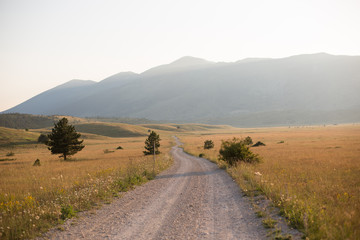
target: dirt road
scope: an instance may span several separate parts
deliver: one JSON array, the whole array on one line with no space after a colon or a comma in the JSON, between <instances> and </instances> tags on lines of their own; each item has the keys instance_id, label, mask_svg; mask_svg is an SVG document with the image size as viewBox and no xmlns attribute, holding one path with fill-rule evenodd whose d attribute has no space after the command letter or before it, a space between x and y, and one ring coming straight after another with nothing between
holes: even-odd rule
<instances>
[{"instance_id":1,"label":"dirt road","mask_svg":"<svg viewBox=\"0 0 360 240\"><path fill-rule=\"evenodd\" d=\"M103 207L92 214L83 214L76 222L68 221L65 225L63 231L57 230L50 231L45 237L52 239L253 239L266 239L267 232L261 224L261 219L256 217L247 199L243 197L238 187L224 170L219 169L216 165L204 159L194 157L184 153L182 149L175 147L171 150L174 158L174 165L169 169L161 174L154 180L127 193L112 203Z\"/></svg>"}]
</instances>

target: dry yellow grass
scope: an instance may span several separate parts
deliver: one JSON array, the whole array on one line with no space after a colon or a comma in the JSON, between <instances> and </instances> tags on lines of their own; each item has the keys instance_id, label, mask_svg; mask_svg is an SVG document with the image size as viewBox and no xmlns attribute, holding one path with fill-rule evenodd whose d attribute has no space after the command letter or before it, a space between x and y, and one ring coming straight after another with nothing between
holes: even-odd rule
<instances>
[{"instance_id":1,"label":"dry yellow grass","mask_svg":"<svg viewBox=\"0 0 360 240\"><path fill-rule=\"evenodd\" d=\"M250 136L254 142L261 141L265 143L265 147L251 148L253 152L258 153L263 159L261 163L256 165L241 164L237 167L227 169L245 191L253 189L261 189L281 210L282 214L290 220L291 224L302 230L311 239L360 239L360 125L342 125L340 126L285 128L242 129L229 133L220 133L213 135L182 136L181 139L184 143L185 150L195 155L204 153L206 158L216 161L221 141L235 137L243 137ZM203 144L206 139L214 140L215 148L210 150L203 150Z\"/></svg>"},{"instance_id":2,"label":"dry yellow grass","mask_svg":"<svg viewBox=\"0 0 360 240\"><path fill-rule=\"evenodd\" d=\"M73 208L76 212L91 208L101 202L108 201L120 191L147 180L151 175L153 163L152 156L145 157L143 154L145 137L127 138L108 138L84 133L85 141L85 149L70 158L74 161L63 161L56 155L51 155L44 144L26 144L0 148L0 158L4 158L9 151L13 152L15 161L0 161L0 239L18 239L31 237L59 222L65 211ZM167 153L173 143L170 137L162 136L161 147L162 154L157 157L156 173L171 165L171 159ZM40 167L31 166L37 158L42 162ZM116 150L119 145L124 150Z\"/></svg>"}]
</instances>

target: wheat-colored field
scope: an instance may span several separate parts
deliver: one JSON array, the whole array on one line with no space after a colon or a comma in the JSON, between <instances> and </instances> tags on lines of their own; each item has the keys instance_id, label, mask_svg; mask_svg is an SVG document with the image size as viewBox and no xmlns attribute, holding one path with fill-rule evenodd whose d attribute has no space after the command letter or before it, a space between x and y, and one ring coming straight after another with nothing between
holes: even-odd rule
<instances>
[{"instance_id":1,"label":"wheat-colored field","mask_svg":"<svg viewBox=\"0 0 360 240\"><path fill-rule=\"evenodd\" d=\"M291 224L303 231L311 239L360 239L360 125L321 126L315 127L291 127L244 129L198 125L142 125L144 133L149 128L157 129L162 139L160 150L164 153L157 157L156 172L160 171L172 164L168 152L173 143L171 135L175 134L180 137L186 151L196 155L202 153L210 160L217 162L218 152L222 141L235 137L242 138L249 136L255 141L263 141L267 146L250 149L261 156L262 162L256 165L243 164L227 169L245 192L250 193L260 190L280 208L282 214L288 218ZM83 134L85 148L72 157L72 161L63 161L56 155L51 155L45 145L33 143L38 135L50 129L44 129L27 131L0 128L0 239L13 239L30 238L62 221L63 217L71 217L74 211L83 211L108 201L122 191L151 178L152 166L152 156L146 157L142 153L146 137L114 138L90 134ZM204 140L214 140L215 149L203 150ZM42 162L40 167L31 166L37 158ZM118 145L124 150L117 150Z\"/></svg>"},{"instance_id":2,"label":"wheat-colored field","mask_svg":"<svg viewBox=\"0 0 360 240\"><path fill-rule=\"evenodd\" d=\"M125 191L133 186L152 178L153 162L153 156L145 157L143 153L145 137L123 138L112 138L89 134L83 134L85 147L82 151L71 157L70 161L64 161L56 155L52 155L45 145L32 142L24 143L24 137L40 135L33 131L25 132L24 130L2 129L5 135L13 138L13 143L8 145L1 145L0 150L0 198L0 239L15 239L30 238L58 223L67 217L71 217L75 211L81 211L93 208L100 203L108 202L121 191ZM168 167L172 161L168 153L173 143L170 135L162 137L160 151L164 153L156 157L156 169L157 173ZM36 159L40 160L41 166L32 166ZM21 133L19 139L14 138ZM124 149L117 149L120 145ZM40 132L47 130L36 130Z\"/></svg>"},{"instance_id":3,"label":"wheat-colored field","mask_svg":"<svg viewBox=\"0 0 360 240\"><path fill-rule=\"evenodd\" d=\"M267 145L263 147L252 147L251 150L262 157L262 162L256 165L240 164L236 167L228 168L229 173L235 178L244 191L260 190L281 209L281 213L288 218L292 225L300 229L311 239L360 239L360 125L341 125L339 126L300 127L246 129L232 130L233 132L214 133L208 131L208 135L201 134L184 136L180 136L186 151L194 155L205 154L205 158L216 161L222 140L230 139L234 137L243 138L250 136L254 142L261 141ZM203 150L204 140L214 140L215 149Z\"/></svg>"}]
</instances>

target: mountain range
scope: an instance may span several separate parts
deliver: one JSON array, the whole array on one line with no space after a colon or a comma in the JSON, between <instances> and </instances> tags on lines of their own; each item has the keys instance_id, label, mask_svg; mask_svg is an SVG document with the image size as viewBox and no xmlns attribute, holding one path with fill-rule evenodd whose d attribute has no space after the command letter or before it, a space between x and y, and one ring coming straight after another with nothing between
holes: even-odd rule
<instances>
[{"instance_id":1,"label":"mountain range","mask_svg":"<svg viewBox=\"0 0 360 240\"><path fill-rule=\"evenodd\" d=\"M184 57L171 63L152 68L140 74L129 72L122 72L109 77L99 82L80 80L73 80L46 91L2 113L22 113L46 115L68 115L82 117L119 117L144 118L169 122L194 122L216 124L228 124L236 126L265 126L360 122L360 56L337 56L324 53L313 54L299 55L280 59L258 58L245 59L235 62L213 62L198 58L190 57Z\"/></svg>"}]
</instances>

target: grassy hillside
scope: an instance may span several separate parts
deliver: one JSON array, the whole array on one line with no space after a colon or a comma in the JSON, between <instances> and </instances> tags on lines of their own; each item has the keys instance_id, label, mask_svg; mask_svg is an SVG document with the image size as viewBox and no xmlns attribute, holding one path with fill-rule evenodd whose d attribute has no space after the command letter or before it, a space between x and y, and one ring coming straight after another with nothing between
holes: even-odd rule
<instances>
[{"instance_id":1,"label":"grassy hillside","mask_svg":"<svg viewBox=\"0 0 360 240\"><path fill-rule=\"evenodd\" d=\"M148 129L155 130L167 131L171 132L175 132L181 130L179 129L175 126L164 124L142 124L144 125L140 125Z\"/></svg>"},{"instance_id":2,"label":"grassy hillside","mask_svg":"<svg viewBox=\"0 0 360 240\"><path fill-rule=\"evenodd\" d=\"M89 123L85 123L75 124L76 130L83 133L88 133L100 135L110 137L120 138L125 137L131 137L148 136L148 130L153 130L161 134L165 134L169 133L172 134L177 132L180 133L196 131L204 131L220 129L227 129L232 128L228 126L216 125L194 124L151 124L133 125L122 123L118 123L93 122Z\"/></svg>"},{"instance_id":3,"label":"grassy hillside","mask_svg":"<svg viewBox=\"0 0 360 240\"><path fill-rule=\"evenodd\" d=\"M66 117L70 124L78 124L100 122L116 123L135 124L145 124L158 123L158 122L145 119L127 118L81 118L72 116L58 115L47 116L43 115L38 115L15 113L6 113L4 114L0 114L0 127L12 128L19 129L33 129L48 128L53 127L54 123L64 117Z\"/></svg>"},{"instance_id":4,"label":"grassy hillside","mask_svg":"<svg viewBox=\"0 0 360 240\"><path fill-rule=\"evenodd\" d=\"M22 144L35 143L40 134L38 133L30 132L23 130L0 127L0 147L2 146L14 144Z\"/></svg>"},{"instance_id":5,"label":"grassy hillside","mask_svg":"<svg viewBox=\"0 0 360 240\"><path fill-rule=\"evenodd\" d=\"M195 124L142 124L144 125L140 125L149 129L153 129L157 130L173 132L184 132L203 131L207 131L213 129L213 130L218 129L226 129L231 128L230 126L218 125Z\"/></svg>"},{"instance_id":6,"label":"grassy hillside","mask_svg":"<svg viewBox=\"0 0 360 240\"><path fill-rule=\"evenodd\" d=\"M92 117L88 118L84 118L90 122L104 122L117 123L136 124L149 124L160 123L159 121L155 121L143 118L124 118L116 117L112 118L98 117Z\"/></svg>"},{"instance_id":7,"label":"grassy hillside","mask_svg":"<svg viewBox=\"0 0 360 240\"><path fill-rule=\"evenodd\" d=\"M191 131L189 132L196 131L203 131L214 130L218 129L219 130L224 129L228 129L232 128L230 126L222 125L215 125L197 124L181 124L179 125L172 125L175 126L180 126L180 130L181 129L184 131Z\"/></svg>"},{"instance_id":8,"label":"grassy hillside","mask_svg":"<svg viewBox=\"0 0 360 240\"><path fill-rule=\"evenodd\" d=\"M95 123L90 123L76 124L75 127L77 131L85 133L88 133L100 135L111 137L118 137L116 138L125 137L133 137L146 136L148 131L144 128L140 126L118 123L101 123L97 122Z\"/></svg>"}]
</instances>

